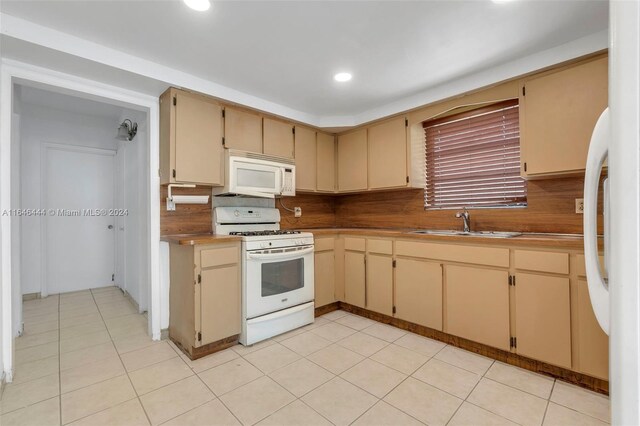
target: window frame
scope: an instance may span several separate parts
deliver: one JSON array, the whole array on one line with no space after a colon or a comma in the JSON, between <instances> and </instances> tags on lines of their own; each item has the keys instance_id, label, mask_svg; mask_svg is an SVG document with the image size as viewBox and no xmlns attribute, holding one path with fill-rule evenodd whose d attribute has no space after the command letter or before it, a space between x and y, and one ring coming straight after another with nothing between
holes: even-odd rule
<instances>
[{"instance_id":1,"label":"window frame","mask_svg":"<svg viewBox=\"0 0 640 426\"><path fill-rule=\"evenodd\" d=\"M429 198L428 194L429 178L428 161L429 150L427 146L427 128L442 124L470 118L497 111L506 108L515 106L518 107L518 132L519 160L520 168L522 163L522 154L520 140L521 136L519 118L521 113L519 100L516 98L506 100L498 101L478 107L472 108L461 112L426 120L422 122L424 154L425 173L424 178L424 196L423 207L425 211L434 210L453 210L465 208L472 209L509 209L528 208L528 181L520 176L524 185L524 201L506 204L476 205L471 201L454 206L428 205Z\"/></svg>"}]
</instances>

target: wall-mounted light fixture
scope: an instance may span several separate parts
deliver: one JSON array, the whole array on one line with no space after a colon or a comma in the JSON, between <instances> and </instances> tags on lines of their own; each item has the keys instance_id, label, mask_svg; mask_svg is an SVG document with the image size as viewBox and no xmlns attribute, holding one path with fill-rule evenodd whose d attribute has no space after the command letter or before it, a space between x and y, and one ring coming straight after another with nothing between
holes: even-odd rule
<instances>
[{"instance_id":1,"label":"wall-mounted light fixture","mask_svg":"<svg viewBox=\"0 0 640 426\"><path fill-rule=\"evenodd\" d=\"M121 140L131 141L135 137L137 133L138 125L136 122L133 122L129 119L125 119L121 124L118 129L118 133L117 138Z\"/></svg>"}]
</instances>

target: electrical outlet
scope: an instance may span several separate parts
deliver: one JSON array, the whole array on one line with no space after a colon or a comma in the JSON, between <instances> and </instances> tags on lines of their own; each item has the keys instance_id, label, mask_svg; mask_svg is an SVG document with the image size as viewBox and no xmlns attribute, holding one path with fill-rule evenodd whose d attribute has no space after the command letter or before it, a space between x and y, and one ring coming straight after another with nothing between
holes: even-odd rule
<instances>
[{"instance_id":1,"label":"electrical outlet","mask_svg":"<svg viewBox=\"0 0 640 426\"><path fill-rule=\"evenodd\" d=\"M579 214L583 214L584 212L584 199L582 198L579 198L575 199L575 213Z\"/></svg>"},{"instance_id":2,"label":"electrical outlet","mask_svg":"<svg viewBox=\"0 0 640 426\"><path fill-rule=\"evenodd\" d=\"M301 207L294 207L294 216L297 218L302 216L302 211Z\"/></svg>"}]
</instances>

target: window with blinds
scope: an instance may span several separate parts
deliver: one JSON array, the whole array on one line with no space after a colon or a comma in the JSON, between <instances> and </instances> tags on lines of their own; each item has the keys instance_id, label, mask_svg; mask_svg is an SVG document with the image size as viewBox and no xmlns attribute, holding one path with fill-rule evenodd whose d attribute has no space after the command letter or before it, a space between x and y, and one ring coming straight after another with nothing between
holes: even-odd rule
<instances>
[{"instance_id":1,"label":"window with blinds","mask_svg":"<svg viewBox=\"0 0 640 426\"><path fill-rule=\"evenodd\" d=\"M519 111L518 100L513 100L470 111L441 119L423 122L426 144L426 172L425 209L440 209L470 207L507 207L527 205L527 192L526 181L520 177Z\"/></svg>"}]
</instances>

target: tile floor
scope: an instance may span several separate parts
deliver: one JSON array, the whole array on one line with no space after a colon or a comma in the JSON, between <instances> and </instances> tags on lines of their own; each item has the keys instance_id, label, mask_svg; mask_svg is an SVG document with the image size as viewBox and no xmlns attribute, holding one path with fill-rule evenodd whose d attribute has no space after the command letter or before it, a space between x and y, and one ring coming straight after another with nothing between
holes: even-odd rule
<instances>
[{"instance_id":1,"label":"tile floor","mask_svg":"<svg viewBox=\"0 0 640 426\"><path fill-rule=\"evenodd\" d=\"M395 425L603 425L609 420L609 398L594 393L341 311L336 311L319 318L311 325L250 347L237 346L196 361L189 361L170 341L154 342L146 335L146 318L138 313L116 288L104 288L24 302L25 334L16 341L17 366L14 383L7 386L0 401L1 425L175 425Z\"/></svg>"}]
</instances>

